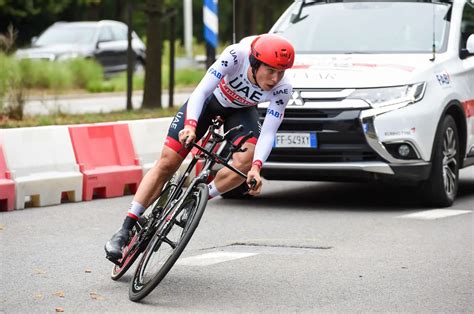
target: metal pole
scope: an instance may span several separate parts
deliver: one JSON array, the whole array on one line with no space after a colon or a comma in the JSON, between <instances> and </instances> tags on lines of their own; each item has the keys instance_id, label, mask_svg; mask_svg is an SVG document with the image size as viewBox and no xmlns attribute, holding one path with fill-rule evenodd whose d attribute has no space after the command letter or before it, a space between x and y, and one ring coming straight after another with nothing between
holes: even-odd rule
<instances>
[{"instance_id":1,"label":"metal pole","mask_svg":"<svg viewBox=\"0 0 474 314\"><path fill-rule=\"evenodd\" d=\"M206 56L207 54L206 62L206 66L209 67L214 63L216 54L215 51L218 44L218 0L203 0L203 11L204 33L204 38L206 42Z\"/></svg>"},{"instance_id":2,"label":"metal pole","mask_svg":"<svg viewBox=\"0 0 474 314\"><path fill-rule=\"evenodd\" d=\"M233 14L232 12L233 20L233 44L237 43L236 42L236 27L235 22L236 18L235 16L236 12L235 9L236 0L233 0Z\"/></svg>"},{"instance_id":3,"label":"metal pole","mask_svg":"<svg viewBox=\"0 0 474 314\"><path fill-rule=\"evenodd\" d=\"M133 68L134 64L133 60L132 43L132 5L130 0L127 3L127 13L128 35L127 60L127 98L126 109L129 111L133 109L132 100L133 78Z\"/></svg>"},{"instance_id":4,"label":"metal pole","mask_svg":"<svg viewBox=\"0 0 474 314\"><path fill-rule=\"evenodd\" d=\"M175 39L176 17L176 11L171 12L170 21L170 50L169 83L169 106L167 107L172 108L174 105L174 79L175 65L174 61L175 57Z\"/></svg>"},{"instance_id":5,"label":"metal pole","mask_svg":"<svg viewBox=\"0 0 474 314\"><path fill-rule=\"evenodd\" d=\"M193 28L192 7L192 0L183 0L184 14L184 42L186 54L187 59L188 58L192 58L193 56L192 46L193 34Z\"/></svg>"}]
</instances>

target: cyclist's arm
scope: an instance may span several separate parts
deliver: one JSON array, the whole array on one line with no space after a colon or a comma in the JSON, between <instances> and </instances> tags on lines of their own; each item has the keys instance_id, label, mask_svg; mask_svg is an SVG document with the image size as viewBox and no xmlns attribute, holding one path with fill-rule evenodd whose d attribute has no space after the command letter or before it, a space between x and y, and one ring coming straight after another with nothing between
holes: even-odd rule
<instances>
[{"instance_id":1,"label":"cyclist's arm","mask_svg":"<svg viewBox=\"0 0 474 314\"><path fill-rule=\"evenodd\" d=\"M257 165L260 169L268 157L272 149L276 133L280 125L284 115L284 111L292 92L292 87L288 84L284 84L277 88L273 93L275 96L270 101L262 127L256 146L252 165Z\"/></svg>"},{"instance_id":2,"label":"cyclist's arm","mask_svg":"<svg viewBox=\"0 0 474 314\"><path fill-rule=\"evenodd\" d=\"M243 57L238 45L231 45L225 49L217 60L213 63L189 98L186 111L186 116L185 125L190 125L196 127L199 116L200 116L205 99L210 96L215 89L222 78L228 74L238 70Z\"/></svg>"}]
</instances>

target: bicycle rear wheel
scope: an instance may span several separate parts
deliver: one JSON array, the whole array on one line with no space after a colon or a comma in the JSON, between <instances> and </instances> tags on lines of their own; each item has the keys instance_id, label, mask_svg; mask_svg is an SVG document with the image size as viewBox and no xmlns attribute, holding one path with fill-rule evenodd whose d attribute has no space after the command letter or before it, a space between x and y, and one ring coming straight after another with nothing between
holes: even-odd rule
<instances>
[{"instance_id":1,"label":"bicycle rear wheel","mask_svg":"<svg viewBox=\"0 0 474 314\"><path fill-rule=\"evenodd\" d=\"M123 249L123 258L120 260L118 265L114 265L112 269L111 278L113 280L118 280L124 275L133 264L140 254L148 244L150 237L146 234L154 234L154 231L150 232L147 229L152 227L155 216L159 216L170 196L172 195L176 188L176 182L179 177L179 172L176 173L164 187L158 199L147 209L133 229L130 241Z\"/></svg>"},{"instance_id":2,"label":"bicycle rear wheel","mask_svg":"<svg viewBox=\"0 0 474 314\"><path fill-rule=\"evenodd\" d=\"M157 286L170 270L188 243L197 227L203 214L208 198L208 189L207 185L200 183L187 193L181 196L183 202L178 202L180 207L177 213L176 217L164 217L171 220L166 230L159 230L150 242L144 252L135 272L134 277L131 282L129 292L129 298L133 301L138 301L146 296Z\"/></svg>"}]
</instances>

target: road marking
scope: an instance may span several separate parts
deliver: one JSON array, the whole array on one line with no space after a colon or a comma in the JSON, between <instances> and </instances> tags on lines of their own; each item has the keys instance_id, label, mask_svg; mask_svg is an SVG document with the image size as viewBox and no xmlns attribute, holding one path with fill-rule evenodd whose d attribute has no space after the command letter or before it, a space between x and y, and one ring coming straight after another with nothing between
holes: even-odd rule
<instances>
[{"instance_id":1,"label":"road marking","mask_svg":"<svg viewBox=\"0 0 474 314\"><path fill-rule=\"evenodd\" d=\"M259 254L257 253L230 252L213 252L200 255L183 258L178 260L176 265L193 266L206 266L210 265L224 262L248 257L253 256Z\"/></svg>"},{"instance_id":2,"label":"road marking","mask_svg":"<svg viewBox=\"0 0 474 314\"><path fill-rule=\"evenodd\" d=\"M438 209L436 210L431 210L423 211L405 215L399 216L398 217L398 218L419 219L426 220L430 220L448 217L453 216L470 213L473 211L469 210L464 210L442 209Z\"/></svg>"}]
</instances>

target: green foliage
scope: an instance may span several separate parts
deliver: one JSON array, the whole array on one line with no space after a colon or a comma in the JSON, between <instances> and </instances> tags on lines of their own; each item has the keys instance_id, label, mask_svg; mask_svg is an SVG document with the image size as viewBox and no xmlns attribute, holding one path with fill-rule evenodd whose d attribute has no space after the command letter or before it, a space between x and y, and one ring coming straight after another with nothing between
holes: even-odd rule
<instances>
[{"instance_id":1,"label":"green foliage","mask_svg":"<svg viewBox=\"0 0 474 314\"><path fill-rule=\"evenodd\" d=\"M180 69L175 72L175 76L176 86L180 87L189 86L196 86L201 80L205 73L205 69L194 69L191 68L187 69ZM168 87L169 75L169 70L167 67L163 72L163 85L166 89Z\"/></svg>"},{"instance_id":2,"label":"green foliage","mask_svg":"<svg viewBox=\"0 0 474 314\"><path fill-rule=\"evenodd\" d=\"M127 77L125 72L112 77L108 80L90 82L86 88L88 92L96 93L103 92L113 92L126 91L127 87ZM205 74L205 69L190 69L180 69L175 71L175 88L185 87L196 86ZM144 87L144 74L140 73L133 76L133 90L142 90ZM164 64L162 72L162 83L163 89L167 89L169 86L169 66Z\"/></svg>"},{"instance_id":3,"label":"green foliage","mask_svg":"<svg viewBox=\"0 0 474 314\"><path fill-rule=\"evenodd\" d=\"M81 59L74 59L70 61L69 60L67 65L71 70L74 80L74 85L79 88L86 89L88 85L95 82L99 82L103 80L103 70L101 66L96 62L92 59L83 60Z\"/></svg>"},{"instance_id":4,"label":"green foliage","mask_svg":"<svg viewBox=\"0 0 474 314\"><path fill-rule=\"evenodd\" d=\"M102 80L103 75L101 66L91 60L78 59L60 62L51 62L43 60L27 60L29 59L20 60L12 59L12 62L17 63L19 67L19 75L21 76L24 87L28 89L50 89L56 91L60 91L70 89L85 89L89 84Z\"/></svg>"},{"instance_id":5,"label":"green foliage","mask_svg":"<svg viewBox=\"0 0 474 314\"><path fill-rule=\"evenodd\" d=\"M70 0L56 1L58 0L0 0L0 11L7 15L17 16L21 17L32 16L37 15L43 11L47 11L56 14L61 12L72 3Z\"/></svg>"},{"instance_id":6,"label":"green foliage","mask_svg":"<svg viewBox=\"0 0 474 314\"><path fill-rule=\"evenodd\" d=\"M126 21L126 8L127 1L106 0L0 0L0 32L4 31L9 24L20 30L19 37L19 46L23 46L30 42L32 36L37 36L49 26L58 21L78 21L108 19ZM292 2L291 0L236 0L236 26L237 40L252 34L267 32L269 28L281 14ZM233 29L233 0L220 0L219 5L219 40L225 42L231 42ZM146 34L147 17L145 13L145 1L130 1L134 4L133 17L133 26L136 32L142 37ZM203 42L203 0L192 1L193 33L199 42ZM165 10L173 9L177 10L175 35L182 40L184 35L183 10L183 0L165 0ZM165 21L161 29L166 39L169 35L169 22Z\"/></svg>"},{"instance_id":7,"label":"green foliage","mask_svg":"<svg viewBox=\"0 0 474 314\"><path fill-rule=\"evenodd\" d=\"M19 60L0 53L0 91L0 99L6 97L10 87L20 84L23 89L28 90L36 89L43 90L50 90L50 93L64 92L70 90L82 89L91 92L103 92L126 91L127 84L126 73L117 74L108 79L103 79L103 72L101 66L92 60L76 59L68 61L58 62L51 62L43 60ZM205 69L178 69L175 73L175 86L180 87L193 86L197 85L205 73ZM143 73L134 74L133 81L133 89L138 90L143 89L144 83L144 77ZM167 63L164 63L162 72L163 88L168 88L169 82L169 67Z\"/></svg>"},{"instance_id":8,"label":"green foliage","mask_svg":"<svg viewBox=\"0 0 474 314\"><path fill-rule=\"evenodd\" d=\"M0 128L12 128L36 126L57 125L65 125L85 123L93 123L117 121L145 119L174 116L179 108L177 106L172 108L146 109L142 109L130 111L120 111L104 114L94 114L92 113L88 114L68 115L59 113L51 115L43 115L31 117L26 117L22 120L10 119L8 118L0 119Z\"/></svg>"},{"instance_id":9,"label":"green foliage","mask_svg":"<svg viewBox=\"0 0 474 314\"><path fill-rule=\"evenodd\" d=\"M10 24L8 27L7 32L3 33L5 34L0 34L0 51L2 51L7 54L10 54L13 50L14 45L18 34L18 31L14 29L13 25Z\"/></svg>"},{"instance_id":10,"label":"green foliage","mask_svg":"<svg viewBox=\"0 0 474 314\"><path fill-rule=\"evenodd\" d=\"M110 81L91 81L91 82L87 84L86 88L88 92L94 93L107 92L111 92L115 91L115 87L113 83Z\"/></svg>"},{"instance_id":11,"label":"green foliage","mask_svg":"<svg viewBox=\"0 0 474 314\"><path fill-rule=\"evenodd\" d=\"M0 75L0 101L5 97L7 90L9 81L19 74L18 64L14 62L12 62L12 59L8 57L4 54L0 52L0 70L1 68Z\"/></svg>"},{"instance_id":12,"label":"green foliage","mask_svg":"<svg viewBox=\"0 0 474 314\"><path fill-rule=\"evenodd\" d=\"M22 119L23 115L23 110L25 91L21 74L21 68L19 64L3 54L4 53L0 53L0 70L0 111L4 113L8 117L14 119ZM7 102L9 106L5 106Z\"/></svg>"}]
</instances>

